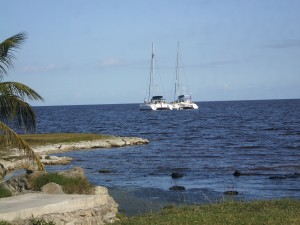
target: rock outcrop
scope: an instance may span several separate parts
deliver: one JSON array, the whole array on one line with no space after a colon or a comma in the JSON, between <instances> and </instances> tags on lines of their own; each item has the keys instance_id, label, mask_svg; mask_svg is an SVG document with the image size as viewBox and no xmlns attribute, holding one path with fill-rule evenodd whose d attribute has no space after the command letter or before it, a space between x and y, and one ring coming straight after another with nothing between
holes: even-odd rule
<instances>
[{"instance_id":1,"label":"rock outcrop","mask_svg":"<svg viewBox=\"0 0 300 225\"><path fill-rule=\"evenodd\" d=\"M67 157L49 156L48 154L58 153L75 150L81 150L86 149L86 150L98 148L105 148L122 147L132 145L138 145L147 144L150 142L146 139L134 137L119 137L111 136L105 139L90 141L72 142L53 144L47 144L33 147L34 152L39 156L42 162L46 165L69 164L73 158ZM28 169L28 165L31 164L30 170L35 168L35 164L30 162L21 152L16 149L10 149L10 156L5 159L0 159L0 180L2 180L5 175L7 171L25 168Z\"/></svg>"},{"instance_id":2,"label":"rock outcrop","mask_svg":"<svg viewBox=\"0 0 300 225\"><path fill-rule=\"evenodd\" d=\"M0 199L0 218L3 220L19 224L29 224L29 219L35 218L42 219L47 222L52 222L57 225L76 224L80 225L91 224L100 225L116 221L117 205L111 197L106 194L96 195L76 195L56 194L34 193L29 193L23 195Z\"/></svg>"},{"instance_id":3,"label":"rock outcrop","mask_svg":"<svg viewBox=\"0 0 300 225\"><path fill-rule=\"evenodd\" d=\"M2 183L0 183L0 187L2 187L10 191L10 192L13 196L22 194L30 192L31 187L27 177L25 174L21 175L12 177L6 181Z\"/></svg>"},{"instance_id":4,"label":"rock outcrop","mask_svg":"<svg viewBox=\"0 0 300 225\"><path fill-rule=\"evenodd\" d=\"M33 192L31 189L29 179L45 174L45 172L34 172L30 174L25 174L10 178L10 179L0 184L3 187L10 191L14 196L0 199L0 218L3 220L19 224L29 224L29 220L33 218L42 219L47 222L52 222L58 225L73 224L94 224L98 225L115 222L116 218L116 214L118 210L118 205L109 195L106 187L97 186L92 189L92 193L88 195L70 194L65 194L61 186L53 182L47 184L42 187L42 192ZM85 177L83 168L76 167L70 170L58 172L69 177Z\"/></svg>"},{"instance_id":5,"label":"rock outcrop","mask_svg":"<svg viewBox=\"0 0 300 225\"><path fill-rule=\"evenodd\" d=\"M106 139L87 141L73 142L44 145L35 147L33 147L33 150L37 153L41 153L45 154L62 152L74 150L84 149L105 148L121 147L133 145L138 145L147 144L150 142L146 139L134 137L115 137L113 136Z\"/></svg>"},{"instance_id":6,"label":"rock outcrop","mask_svg":"<svg viewBox=\"0 0 300 225\"><path fill-rule=\"evenodd\" d=\"M44 155L40 155L41 162L45 165L66 165L71 163L72 159L71 157L62 157L54 156Z\"/></svg>"}]
</instances>

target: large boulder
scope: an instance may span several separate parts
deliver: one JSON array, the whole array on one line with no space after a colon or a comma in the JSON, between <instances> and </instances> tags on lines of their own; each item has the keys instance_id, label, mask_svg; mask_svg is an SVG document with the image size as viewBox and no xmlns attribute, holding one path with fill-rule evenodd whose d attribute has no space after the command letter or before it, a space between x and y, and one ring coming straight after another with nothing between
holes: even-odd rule
<instances>
[{"instance_id":1,"label":"large boulder","mask_svg":"<svg viewBox=\"0 0 300 225\"><path fill-rule=\"evenodd\" d=\"M53 182L51 182L45 185L41 188L41 191L48 194L64 194L62 187L62 186Z\"/></svg>"}]
</instances>

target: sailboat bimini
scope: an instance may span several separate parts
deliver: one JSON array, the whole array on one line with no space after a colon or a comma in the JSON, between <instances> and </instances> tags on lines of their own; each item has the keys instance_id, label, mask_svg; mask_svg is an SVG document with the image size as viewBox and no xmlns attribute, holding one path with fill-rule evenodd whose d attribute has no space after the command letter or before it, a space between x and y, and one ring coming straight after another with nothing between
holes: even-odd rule
<instances>
[{"instance_id":1,"label":"sailboat bimini","mask_svg":"<svg viewBox=\"0 0 300 225\"><path fill-rule=\"evenodd\" d=\"M139 105L139 109L142 110L172 110L172 105L166 102L162 95L156 95L152 96L152 95L154 92L154 50L154 46L152 42L152 52L151 61L150 80L148 90L148 99L145 99L143 103ZM150 98L151 96L151 100Z\"/></svg>"}]
</instances>

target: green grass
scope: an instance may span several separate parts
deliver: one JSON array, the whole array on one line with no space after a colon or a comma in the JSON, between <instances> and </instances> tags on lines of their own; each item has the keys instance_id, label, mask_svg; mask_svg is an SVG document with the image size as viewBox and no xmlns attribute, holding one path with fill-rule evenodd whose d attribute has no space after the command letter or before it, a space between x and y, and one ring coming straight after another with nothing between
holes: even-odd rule
<instances>
[{"instance_id":1,"label":"green grass","mask_svg":"<svg viewBox=\"0 0 300 225\"><path fill-rule=\"evenodd\" d=\"M51 222L47 222L43 219L34 218L29 220L29 224L27 225L55 225L55 223ZM13 225L10 222L4 221L0 221L0 225Z\"/></svg>"},{"instance_id":2,"label":"green grass","mask_svg":"<svg viewBox=\"0 0 300 225\"><path fill-rule=\"evenodd\" d=\"M257 225L262 224L268 225L285 224L300 224L300 200L273 200L271 201L260 201L244 202L228 201L221 203L204 205L198 206L168 207L157 213L150 213L145 215L128 218L123 218L118 222L114 223L115 225L119 224L126 225L180 225L219 224L253 224Z\"/></svg>"},{"instance_id":3,"label":"green grass","mask_svg":"<svg viewBox=\"0 0 300 225\"><path fill-rule=\"evenodd\" d=\"M50 134L29 134L19 135L23 138L31 145L33 146L40 145L53 144L62 143L75 142L86 141L101 140L111 138L112 136L97 134L93 134L73 133L52 133Z\"/></svg>"},{"instance_id":4,"label":"green grass","mask_svg":"<svg viewBox=\"0 0 300 225\"><path fill-rule=\"evenodd\" d=\"M0 187L0 198L11 197L12 195L12 193L10 191L3 187Z\"/></svg>"},{"instance_id":5,"label":"green grass","mask_svg":"<svg viewBox=\"0 0 300 225\"><path fill-rule=\"evenodd\" d=\"M113 136L97 134L93 134L89 133L88 134L80 133L50 133L48 134L21 134L20 136L31 146L41 146L49 144L68 143L72 142L89 141L108 139L113 138ZM0 158L5 158L9 155L9 151L11 148L15 148L18 146L9 145L5 144L5 142L3 138L3 134L0 134Z\"/></svg>"},{"instance_id":6,"label":"green grass","mask_svg":"<svg viewBox=\"0 0 300 225\"><path fill-rule=\"evenodd\" d=\"M63 191L67 194L90 194L93 188L93 186L86 178L82 177L69 177L56 173L47 173L34 178L30 180L30 182L32 190L37 191L41 191L41 189L44 185L48 183L53 182L62 186Z\"/></svg>"},{"instance_id":7,"label":"green grass","mask_svg":"<svg viewBox=\"0 0 300 225\"><path fill-rule=\"evenodd\" d=\"M12 225L12 224L6 221L0 220L0 225Z\"/></svg>"},{"instance_id":8,"label":"green grass","mask_svg":"<svg viewBox=\"0 0 300 225\"><path fill-rule=\"evenodd\" d=\"M48 134L21 134L20 136L29 144L33 146L40 145L52 144L63 143L74 142L87 141L100 140L112 138L113 136L97 134L86 133L88 134L82 133L50 133ZM3 142L0 142L0 147L5 145ZM4 136L0 134L0 140L2 140Z\"/></svg>"},{"instance_id":9,"label":"green grass","mask_svg":"<svg viewBox=\"0 0 300 225\"><path fill-rule=\"evenodd\" d=\"M33 218L29 220L29 225L55 225L55 223L51 221L49 222L45 221L47 220L37 218Z\"/></svg>"}]
</instances>

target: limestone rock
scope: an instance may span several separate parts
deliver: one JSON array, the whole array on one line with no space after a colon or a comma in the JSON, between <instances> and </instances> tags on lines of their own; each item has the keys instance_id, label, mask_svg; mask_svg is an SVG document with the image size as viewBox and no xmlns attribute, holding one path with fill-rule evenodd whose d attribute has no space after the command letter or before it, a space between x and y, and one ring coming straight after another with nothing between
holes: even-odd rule
<instances>
[{"instance_id":1,"label":"limestone rock","mask_svg":"<svg viewBox=\"0 0 300 225\"><path fill-rule=\"evenodd\" d=\"M53 195L42 193L32 193L24 195L7 198L0 199L0 218L5 220L14 224L29 224L29 220L33 217L36 218L59 225L73 224L84 225L86 224L101 225L116 221L117 205L109 195L61 195L53 194ZM11 210L7 210L5 206L9 206Z\"/></svg>"},{"instance_id":2,"label":"limestone rock","mask_svg":"<svg viewBox=\"0 0 300 225\"><path fill-rule=\"evenodd\" d=\"M50 194L64 194L62 187L62 186L59 185L53 182L51 182L45 185L41 188L42 192Z\"/></svg>"},{"instance_id":3,"label":"limestone rock","mask_svg":"<svg viewBox=\"0 0 300 225\"><path fill-rule=\"evenodd\" d=\"M16 176L9 179L3 183L0 184L0 186L1 186L9 190L12 194L13 195L18 195L22 193L26 193L30 192L31 186L30 188L30 184L27 179L25 174L17 176Z\"/></svg>"},{"instance_id":4,"label":"limestone rock","mask_svg":"<svg viewBox=\"0 0 300 225\"><path fill-rule=\"evenodd\" d=\"M84 177L85 175L84 169L80 167L75 167L71 169L66 171L62 171L58 172L59 174L69 177Z\"/></svg>"},{"instance_id":5,"label":"limestone rock","mask_svg":"<svg viewBox=\"0 0 300 225\"><path fill-rule=\"evenodd\" d=\"M100 195L103 194L101 195L106 194L104 195L108 194L108 191L106 187L101 186L97 186L95 187L94 188L94 194L96 195Z\"/></svg>"},{"instance_id":6,"label":"limestone rock","mask_svg":"<svg viewBox=\"0 0 300 225\"><path fill-rule=\"evenodd\" d=\"M54 183L48 183L42 187L42 192L38 192L30 193L30 185L27 179L29 178L38 177L46 172L34 172L29 175L25 174L15 177L14 177L3 183L0 186L4 186L14 194L12 195L19 195L9 198L4 198L0 199L0 218L18 224L29 224L29 220L33 217L41 219L48 222L52 222L57 225L74 224L104 224L111 223L117 220L116 215L118 211L118 205L108 193L108 191L106 187L99 186L94 188L93 195L69 195L63 194L62 188L58 185ZM84 176L84 169L77 167L67 171L60 172L60 173L70 177ZM10 210L6 209L9 204Z\"/></svg>"},{"instance_id":7,"label":"limestone rock","mask_svg":"<svg viewBox=\"0 0 300 225\"><path fill-rule=\"evenodd\" d=\"M0 163L0 180L2 180L6 174L7 170L8 169L4 169L6 168Z\"/></svg>"},{"instance_id":8,"label":"limestone rock","mask_svg":"<svg viewBox=\"0 0 300 225\"><path fill-rule=\"evenodd\" d=\"M67 157L62 157L54 156L42 155L41 158L41 162L45 165L66 165L71 163L72 159L73 158Z\"/></svg>"},{"instance_id":9,"label":"limestone rock","mask_svg":"<svg viewBox=\"0 0 300 225\"><path fill-rule=\"evenodd\" d=\"M15 163L7 160L0 159L0 163L3 167L3 168L7 170L11 170L15 169Z\"/></svg>"}]
</instances>

